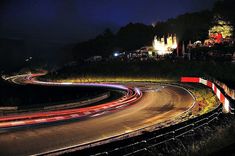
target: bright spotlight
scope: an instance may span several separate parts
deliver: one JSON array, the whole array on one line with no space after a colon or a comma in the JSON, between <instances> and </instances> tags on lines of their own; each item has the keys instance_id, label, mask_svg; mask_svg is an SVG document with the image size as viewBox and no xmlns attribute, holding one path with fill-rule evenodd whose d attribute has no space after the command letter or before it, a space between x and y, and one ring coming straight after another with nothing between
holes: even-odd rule
<instances>
[{"instance_id":1,"label":"bright spotlight","mask_svg":"<svg viewBox=\"0 0 235 156\"><path fill-rule=\"evenodd\" d=\"M119 56L119 53L114 53L114 56L117 57Z\"/></svg>"}]
</instances>

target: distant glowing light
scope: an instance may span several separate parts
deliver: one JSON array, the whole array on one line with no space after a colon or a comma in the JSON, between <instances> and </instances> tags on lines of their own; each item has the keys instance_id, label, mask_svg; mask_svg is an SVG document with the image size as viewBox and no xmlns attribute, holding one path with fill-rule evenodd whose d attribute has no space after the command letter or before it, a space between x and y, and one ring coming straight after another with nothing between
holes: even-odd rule
<instances>
[{"instance_id":1,"label":"distant glowing light","mask_svg":"<svg viewBox=\"0 0 235 156\"><path fill-rule=\"evenodd\" d=\"M177 48L177 45L176 36L172 37L172 36L173 35L167 37L167 42L165 45L164 38L164 37L159 40L158 40L156 36L155 37L153 43L153 47L155 51L156 51L158 55L162 55L169 54L173 52L173 50Z\"/></svg>"},{"instance_id":2,"label":"distant glowing light","mask_svg":"<svg viewBox=\"0 0 235 156\"><path fill-rule=\"evenodd\" d=\"M233 26L231 26L230 22L227 22L222 20L218 20L215 26L212 27L209 31L209 36L214 35L212 34L217 34L216 37L216 38L221 37L219 38L224 38L231 37L233 33ZM218 36L219 35L221 36Z\"/></svg>"},{"instance_id":3,"label":"distant glowing light","mask_svg":"<svg viewBox=\"0 0 235 156\"><path fill-rule=\"evenodd\" d=\"M114 53L114 56L117 57L119 56L119 53Z\"/></svg>"}]
</instances>

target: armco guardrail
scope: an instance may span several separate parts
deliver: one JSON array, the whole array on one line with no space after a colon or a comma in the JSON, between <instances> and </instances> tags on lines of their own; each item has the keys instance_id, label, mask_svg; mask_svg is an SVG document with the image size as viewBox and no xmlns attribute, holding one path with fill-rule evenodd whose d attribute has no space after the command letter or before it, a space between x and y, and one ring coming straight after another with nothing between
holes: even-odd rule
<instances>
[{"instance_id":1,"label":"armco guardrail","mask_svg":"<svg viewBox=\"0 0 235 156\"><path fill-rule=\"evenodd\" d=\"M7 107L0 107L0 111L14 111L18 109L18 107L16 106L11 106L13 107L9 106Z\"/></svg>"},{"instance_id":2,"label":"armco guardrail","mask_svg":"<svg viewBox=\"0 0 235 156\"><path fill-rule=\"evenodd\" d=\"M215 83L222 88L223 88L224 92L234 100L235 100L235 90L230 88L225 84L224 83L217 80L214 80Z\"/></svg>"},{"instance_id":3,"label":"armco guardrail","mask_svg":"<svg viewBox=\"0 0 235 156\"><path fill-rule=\"evenodd\" d=\"M224 83L217 80L214 80L215 83L220 87L221 87L224 92L230 99L230 109L232 113L233 114L234 114L235 104L235 90L230 88L225 84Z\"/></svg>"},{"instance_id":4,"label":"armco guardrail","mask_svg":"<svg viewBox=\"0 0 235 156\"><path fill-rule=\"evenodd\" d=\"M82 101L76 102L65 102L68 104L63 104L48 106L43 107L44 110L50 110L65 109L71 108L84 106L97 102L101 101L108 98L109 96L110 98L110 92L105 92L107 93L104 93L95 97Z\"/></svg>"},{"instance_id":5,"label":"armco guardrail","mask_svg":"<svg viewBox=\"0 0 235 156\"><path fill-rule=\"evenodd\" d=\"M2 115L11 114L15 114L31 112L38 112L54 110L69 109L77 107L79 107L87 105L104 100L110 97L110 92L107 92L103 93L94 97L92 97L89 99L84 100L80 101L73 100L71 101L63 101L63 103L55 103L50 105L52 106L42 106L40 107L36 105L27 106L23 107L20 109L17 107L0 107L0 116ZM46 105L48 104L43 104Z\"/></svg>"},{"instance_id":6,"label":"armco guardrail","mask_svg":"<svg viewBox=\"0 0 235 156\"><path fill-rule=\"evenodd\" d=\"M181 82L198 83L200 83L212 89L214 93L215 93L217 97L223 105L223 112L228 113L233 113L232 110L233 109L230 105L230 101L229 101L228 97L226 97L216 85L216 84L212 82L199 77L182 77L181 80Z\"/></svg>"}]
</instances>

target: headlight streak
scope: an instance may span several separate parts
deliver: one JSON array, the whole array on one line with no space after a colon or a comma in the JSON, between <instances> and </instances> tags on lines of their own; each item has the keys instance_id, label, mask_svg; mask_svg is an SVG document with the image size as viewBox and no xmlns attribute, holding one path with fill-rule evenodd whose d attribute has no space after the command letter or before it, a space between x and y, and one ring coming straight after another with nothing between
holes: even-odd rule
<instances>
[{"instance_id":1,"label":"headlight streak","mask_svg":"<svg viewBox=\"0 0 235 156\"><path fill-rule=\"evenodd\" d=\"M111 109L113 110L122 108L129 106L139 100L142 96L142 92L137 88L126 87L126 86L114 84L92 83L76 83L64 82L60 83L56 82L45 82L37 80L36 77L40 76L45 74L25 74L27 75L22 75L14 76L10 78L8 78L8 80L12 80L14 83L18 79L24 80L23 83L37 84L39 85L62 86L76 86L99 87L105 87L119 89L124 90L127 92L124 96L113 101L94 106L91 106L83 108L79 108L64 110L59 110L44 112L40 112L30 113L18 115L10 115L2 117L0 117L0 128L6 128L18 126L23 126L36 124L43 123L48 123L67 120L74 119L79 119L79 118L91 115L95 115L97 113L104 112Z\"/></svg>"}]
</instances>

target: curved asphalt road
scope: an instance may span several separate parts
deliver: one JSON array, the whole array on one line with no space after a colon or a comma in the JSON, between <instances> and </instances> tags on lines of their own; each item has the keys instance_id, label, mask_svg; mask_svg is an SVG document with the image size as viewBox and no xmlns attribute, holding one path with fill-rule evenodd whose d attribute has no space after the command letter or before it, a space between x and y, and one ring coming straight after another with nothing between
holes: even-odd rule
<instances>
[{"instance_id":1,"label":"curved asphalt road","mask_svg":"<svg viewBox=\"0 0 235 156\"><path fill-rule=\"evenodd\" d=\"M172 121L176 117L192 107L194 100L192 96L184 89L172 86L165 86L164 88L155 84L151 84L146 88L157 88L157 90L151 90L143 93L143 97L137 102L135 104L118 111L98 116L94 116L87 119L73 122L69 122L52 126L30 127L20 130L4 132L0 133L0 155L27 155L38 154L70 146L86 144L92 142L108 138L139 129L171 119Z\"/></svg>"}]
</instances>

